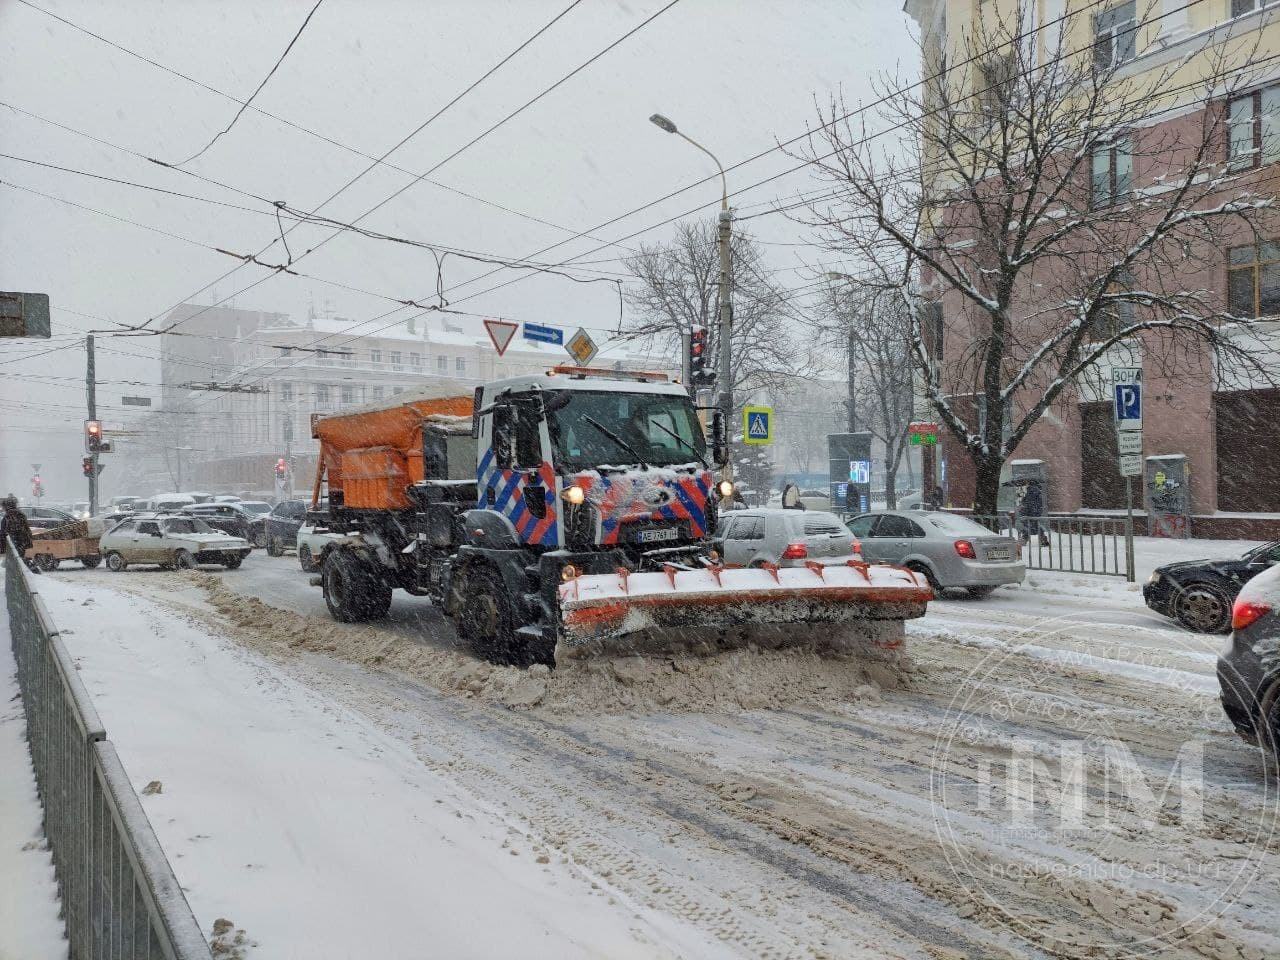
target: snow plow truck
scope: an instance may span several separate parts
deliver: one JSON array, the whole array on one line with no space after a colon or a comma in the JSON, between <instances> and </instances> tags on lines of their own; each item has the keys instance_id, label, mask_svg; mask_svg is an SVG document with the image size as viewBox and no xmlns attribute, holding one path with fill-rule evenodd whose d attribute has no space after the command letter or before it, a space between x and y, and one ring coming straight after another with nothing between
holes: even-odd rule
<instances>
[{"instance_id":1,"label":"snow plow truck","mask_svg":"<svg viewBox=\"0 0 1280 960\"><path fill-rule=\"evenodd\" d=\"M325 546L317 578L332 617L346 623L385 617L395 588L432 599L478 655L501 663L558 663L602 653L711 652L752 642L765 647L822 645L838 635L891 648L901 642L904 619L921 616L932 594L926 582L910 571L852 561L787 568L732 569L721 564L716 535L720 503L732 494L732 484L712 476L728 459L720 414L712 415L709 445L693 402L682 386L663 375L558 367L547 372L490 382L468 395L448 380L396 395L387 401L324 417L313 416L312 431L321 444L312 500L314 508L327 485L329 530L340 535Z\"/></svg>"}]
</instances>

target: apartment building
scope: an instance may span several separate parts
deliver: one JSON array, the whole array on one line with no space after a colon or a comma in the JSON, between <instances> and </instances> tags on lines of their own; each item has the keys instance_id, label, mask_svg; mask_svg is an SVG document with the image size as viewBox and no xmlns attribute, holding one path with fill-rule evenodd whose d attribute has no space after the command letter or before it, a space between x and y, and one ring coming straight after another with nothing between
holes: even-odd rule
<instances>
[{"instance_id":1,"label":"apartment building","mask_svg":"<svg viewBox=\"0 0 1280 960\"><path fill-rule=\"evenodd\" d=\"M1139 86L1147 76L1164 78L1144 117L1092 152L1084 173L1093 208L1127 205L1139 194L1155 195L1182 159L1175 154L1213 129L1214 203L1242 197L1275 198L1280 184L1280 5L1272 0L1118 0L906 0L905 9L921 27L926 75L973 55L972 38L997 25L1030 45L1036 65L1064 50ZM1271 466L1280 437L1280 394L1269 375L1235 369L1224 377L1220 350L1188 351L1177 365L1153 363L1141 336L1105 360L1142 367L1145 392L1143 457L1185 457L1194 535L1275 534L1257 515L1280 514L1280 476ZM1048 478L1049 506L1054 512L1111 511L1124 507L1125 487L1119 468L1110 394L1095 381L1081 377L1053 403L1014 451L1010 461L1041 461ZM1180 266L1179 284L1203 294L1222 313L1257 322L1217 327L1225 336L1267 358L1275 354L1280 333L1280 232L1258 236L1248 223L1208 240L1191 236L1192 267ZM965 352L973 332L963 324L964 299L925 270L923 292L936 291L935 361L945 366ZM953 437L944 437L937 471L952 505L972 504L976 482L971 459ZM1150 275L1125 278L1133 290L1153 281ZM1217 74L1217 86L1196 84L1196 78ZM1168 144L1169 155L1160 156L1153 144Z\"/></svg>"}]
</instances>

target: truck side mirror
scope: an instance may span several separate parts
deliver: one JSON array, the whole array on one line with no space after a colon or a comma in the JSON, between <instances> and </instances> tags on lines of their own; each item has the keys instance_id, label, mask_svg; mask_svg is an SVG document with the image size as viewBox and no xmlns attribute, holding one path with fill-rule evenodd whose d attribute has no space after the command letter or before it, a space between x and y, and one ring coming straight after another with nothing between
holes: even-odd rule
<instances>
[{"instance_id":1,"label":"truck side mirror","mask_svg":"<svg viewBox=\"0 0 1280 960\"><path fill-rule=\"evenodd\" d=\"M722 412L718 409L713 412L711 420L712 448L713 461L717 467L723 467L729 462L729 457L725 426Z\"/></svg>"}]
</instances>

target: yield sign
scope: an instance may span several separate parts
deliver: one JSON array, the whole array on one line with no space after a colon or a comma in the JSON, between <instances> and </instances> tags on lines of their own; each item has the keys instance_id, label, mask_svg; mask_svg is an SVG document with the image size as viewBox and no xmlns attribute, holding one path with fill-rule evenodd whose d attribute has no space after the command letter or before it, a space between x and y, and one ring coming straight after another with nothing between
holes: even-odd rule
<instances>
[{"instance_id":1,"label":"yield sign","mask_svg":"<svg viewBox=\"0 0 1280 960\"><path fill-rule=\"evenodd\" d=\"M486 330L499 356L502 356L512 340L518 328L518 324L506 321L491 319L487 319L483 321Z\"/></svg>"}]
</instances>

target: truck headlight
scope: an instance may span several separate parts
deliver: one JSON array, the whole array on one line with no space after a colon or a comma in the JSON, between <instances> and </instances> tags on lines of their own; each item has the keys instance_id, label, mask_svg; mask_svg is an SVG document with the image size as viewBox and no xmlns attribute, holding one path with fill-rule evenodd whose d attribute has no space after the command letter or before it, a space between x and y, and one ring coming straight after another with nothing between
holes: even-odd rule
<instances>
[{"instance_id":1,"label":"truck headlight","mask_svg":"<svg viewBox=\"0 0 1280 960\"><path fill-rule=\"evenodd\" d=\"M731 497L734 490L734 485L732 481L728 479L721 480L717 487L720 496L725 499Z\"/></svg>"},{"instance_id":2,"label":"truck headlight","mask_svg":"<svg viewBox=\"0 0 1280 960\"><path fill-rule=\"evenodd\" d=\"M564 500L571 505L579 505L583 503L585 499L585 492L583 488L575 484L570 486L564 490L562 495Z\"/></svg>"}]
</instances>

